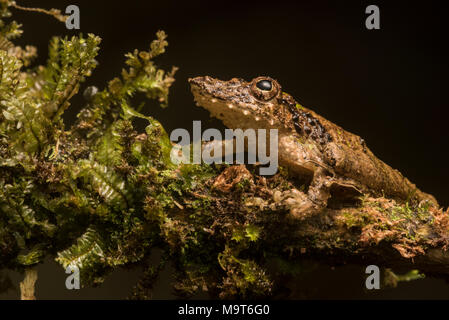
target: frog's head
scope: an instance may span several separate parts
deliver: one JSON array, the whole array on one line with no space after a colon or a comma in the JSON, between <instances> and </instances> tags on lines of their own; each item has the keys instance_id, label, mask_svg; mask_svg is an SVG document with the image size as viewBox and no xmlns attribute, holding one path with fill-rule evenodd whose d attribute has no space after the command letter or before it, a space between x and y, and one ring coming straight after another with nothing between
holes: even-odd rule
<instances>
[{"instance_id":1,"label":"frog's head","mask_svg":"<svg viewBox=\"0 0 449 320\"><path fill-rule=\"evenodd\" d=\"M277 81L269 77L258 77L249 82L239 78L234 78L228 81L223 81L206 76L189 79L191 85L191 89L195 100L198 105L208 110L212 116L221 120L228 128L235 129L239 128L244 129L252 128L253 129L263 128L268 129L273 128L281 130L290 126L291 115L284 100L286 94L282 92L281 87Z\"/></svg>"}]
</instances>

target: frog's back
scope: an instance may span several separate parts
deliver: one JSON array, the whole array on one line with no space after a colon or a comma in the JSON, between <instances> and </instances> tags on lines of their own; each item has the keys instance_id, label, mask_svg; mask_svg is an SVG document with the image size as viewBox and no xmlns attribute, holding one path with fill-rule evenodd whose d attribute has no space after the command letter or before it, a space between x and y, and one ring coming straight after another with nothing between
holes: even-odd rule
<instances>
[{"instance_id":1,"label":"frog's back","mask_svg":"<svg viewBox=\"0 0 449 320\"><path fill-rule=\"evenodd\" d=\"M355 152L362 152L369 151L364 141L361 137L350 132L337 125L323 117L311 110L298 104L299 108L315 117L325 129L327 133L331 136L331 141L338 144L345 145Z\"/></svg>"},{"instance_id":2,"label":"frog's back","mask_svg":"<svg viewBox=\"0 0 449 320\"><path fill-rule=\"evenodd\" d=\"M366 145L365 141L359 136L347 131L307 108L300 107L305 111L313 115L327 131L331 138L323 149L323 154L327 163L332 166L337 174L353 179L368 187L373 194L379 196L385 195L391 197L403 200L429 201L437 205L436 199L431 195L421 191L397 170L391 167L376 157L373 153Z\"/></svg>"}]
</instances>

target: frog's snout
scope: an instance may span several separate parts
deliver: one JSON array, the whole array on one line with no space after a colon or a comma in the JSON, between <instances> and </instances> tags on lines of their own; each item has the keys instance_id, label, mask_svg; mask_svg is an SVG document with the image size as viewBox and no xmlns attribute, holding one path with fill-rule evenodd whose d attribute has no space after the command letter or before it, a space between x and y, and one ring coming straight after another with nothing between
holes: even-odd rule
<instances>
[{"instance_id":1,"label":"frog's snout","mask_svg":"<svg viewBox=\"0 0 449 320\"><path fill-rule=\"evenodd\" d=\"M194 85L200 87L208 84L212 84L214 80L214 79L208 76L198 76L200 77L189 78L188 81L191 85Z\"/></svg>"},{"instance_id":2,"label":"frog's snout","mask_svg":"<svg viewBox=\"0 0 449 320\"><path fill-rule=\"evenodd\" d=\"M196 77L194 78L189 78L188 81L190 85L194 85L199 86L201 82L201 79L204 77Z\"/></svg>"}]
</instances>

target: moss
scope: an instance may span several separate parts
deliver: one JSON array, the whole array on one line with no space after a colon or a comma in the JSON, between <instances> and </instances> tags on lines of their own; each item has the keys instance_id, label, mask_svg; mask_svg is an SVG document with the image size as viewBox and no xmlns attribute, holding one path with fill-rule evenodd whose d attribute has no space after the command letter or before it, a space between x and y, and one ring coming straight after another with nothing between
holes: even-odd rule
<instances>
[{"instance_id":1,"label":"moss","mask_svg":"<svg viewBox=\"0 0 449 320\"><path fill-rule=\"evenodd\" d=\"M408 272L404 274L400 275L395 273L389 268L388 268L384 270L383 284L387 287L391 287L396 288L400 281L401 282L406 282L413 281L425 278L425 275L419 272L419 270L411 270Z\"/></svg>"},{"instance_id":2,"label":"moss","mask_svg":"<svg viewBox=\"0 0 449 320\"><path fill-rule=\"evenodd\" d=\"M265 271L258 266L255 262L250 260L237 258L232 250L228 246L218 257L221 268L226 271L227 277L223 279L223 281L221 285L222 291L220 295L221 298L229 298L238 296L246 298L266 296L271 293L272 283L268 278Z\"/></svg>"},{"instance_id":3,"label":"moss","mask_svg":"<svg viewBox=\"0 0 449 320\"><path fill-rule=\"evenodd\" d=\"M371 216L367 213L362 212L358 212L354 213L354 212L343 211L341 215L342 218L341 221L346 227L351 228L355 227L362 228L368 224L373 222L373 220Z\"/></svg>"}]
</instances>

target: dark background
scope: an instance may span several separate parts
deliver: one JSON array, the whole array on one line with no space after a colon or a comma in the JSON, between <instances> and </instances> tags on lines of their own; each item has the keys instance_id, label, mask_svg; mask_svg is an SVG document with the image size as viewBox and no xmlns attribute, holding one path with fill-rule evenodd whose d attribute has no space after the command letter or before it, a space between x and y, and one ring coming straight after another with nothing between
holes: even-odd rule
<instances>
[{"instance_id":1,"label":"dark background","mask_svg":"<svg viewBox=\"0 0 449 320\"><path fill-rule=\"evenodd\" d=\"M208 112L194 106L187 82L188 77L207 75L223 79L241 77L248 80L260 75L268 75L278 80L285 91L291 94L302 104L352 132L362 136L375 154L393 167L398 169L424 191L434 194L443 206L449 206L446 181L449 177L449 170L447 166L449 133L447 129L448 103L447 25L443 2L429 1L414 4L409 1L261 1L80 1L47 0L43 1L18 1L21 5L64 9L68 4L78 4L81 12L81 33L95 33L103 39L97 69L85 85L95 85L102 89L109 80L118 75L124 64L124 54L136 48L147 49L157 30L162 29L168 34L169 47L167 52L157 60L158 65L166 69L174 65L180 68L170 94L169 108L162 109L149 101L144 111L160 120L168 132L176 128L191 129L193 120L203 120L203 126L224 128L218 121L209 119ZM321 272L312 285L315 298L449 298L449 286L442 280L428 279L402 284L398 289L372 293L363 292L363 272L360 268L348 267L336 275L335 271ZM37 64L46 62L48 40L55 35L69 35L79 33L65 29L65 25L48 16L14 10L15 19L22 23L25 32L19 43L37 45L40 55ZM365 25L365 8L372 3L380 7L381 30L366 30ZM124 272L107 291L97 291L100 298L118 298L126 296L126 289L120 286L130 279ZM72 123L83 102L82 97L76 97L66 115L67 124ZM38 297L57 298L57 292L38 288ZM54 266L42 269L43 279ZM63 286L61 281L61 297L66 297ZM75 297L83 297L82 289ZM164 293L161 298L170 297Z\"/></svg>"}]
</instances>

